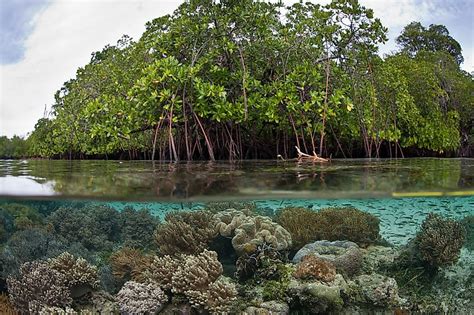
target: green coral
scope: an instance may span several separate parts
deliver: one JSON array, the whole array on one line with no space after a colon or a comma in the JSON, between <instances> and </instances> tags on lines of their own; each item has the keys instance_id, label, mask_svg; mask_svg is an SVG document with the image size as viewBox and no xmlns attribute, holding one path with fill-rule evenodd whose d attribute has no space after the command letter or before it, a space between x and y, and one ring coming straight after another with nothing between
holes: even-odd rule
<instances>
[{"instance_id":1,"label":"green coral","mask_svg":"<svg viewBox=\"0 0 474 315\"><path fill-rule=\"evenodd\" d=\"M455 264L459 258L461 249L465 241L465 236L466 232L462 224L454 220L449 219L445 219L438 214L430 213L422 224L421 230L418 233L414 241L420 255L420 259L431 267L436 269L442 267L446 267Z\"/></svg>"},{"instance_id":2,"label":"green coral","mask_svg":"<svg viewBox=\"0 0 474 315\"><path fill-rule=\"evenodd\" d=\"M294 248L298 249L310 242L317 240L326 240L331 241L342 240L346 240L354 242L361 246L379 243L381 240L379 224L380 222L378 218L371 214L364 212L352 207L338 207L322 209L318 212L303 208L295 208L291 207L282 209L278 212L277 220L282 226L292 234Z\"/></svg>"},{"instance_id":3,"label":"green coral","mask_svg":"<svg viewBox=\"0 0 474 315\"><path fill-rule=\"evenodd\" d=\"M465 217L464 217L461 222L463 225L466 231L466 241L465 245L468 250L473 251L474 251L474 215L469 215Z\"/></svg>"}]
</instances>

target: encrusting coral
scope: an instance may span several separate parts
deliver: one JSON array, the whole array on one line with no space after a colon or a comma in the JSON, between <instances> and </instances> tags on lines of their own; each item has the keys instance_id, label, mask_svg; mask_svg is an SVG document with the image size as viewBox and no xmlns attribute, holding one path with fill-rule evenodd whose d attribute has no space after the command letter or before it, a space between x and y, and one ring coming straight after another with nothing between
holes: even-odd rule
<instances>
[{"instance_id":1,"label":"encrusting coral","mask_svg":"<svg viewBox=\"0 0 474 315\"><path fill-rule=\"evenodd\" d=\"M158 226L155 232L155 240L158 245L160 253L164 255L189 254L196 254L207 248L209 244L214 238L217 235L215 231L213 217L211 213L207 211L193 211L191 212L175 212L167 214L165 218L165 223Z\"/></svg>"},{"instance_id":2,"label":"encrusting coral","mask_svg":"<svg viewBox=\"0 0 474 315\"><path fill-rule=\"evenodd\" d=\"M301 262L297 266L294 275L295 278L306 279L313 279L320 280L326 282L330 282L334 280L336 275L336 270L335 266L331 263L327 261L312 255L308 255L303 258Z\"/></svg>"},{"instance_id":3,"label":"encrusting coral","mask_svg":"<svg viewBox=\"0 0 474 315\"><path fill-rule=\"evenodd\" d=\"M287 208L280 210L278 215L277 220L282 226L290 232L295 240L295 248L297 249L309 242L317 240L326 240L331 241L342 240L346 240L354 242L361 246L366 246L372 244L378 243L381 239L379 232L379 219L371 214L359 210L351 207L342 207L340 208L330 208L322 209L318 212L303 208Z\"/></svg>"},{"instance_id":4,"label":"encrusting coral","mask_svg":"<svg viewBox=\"0 0 474 315\"><path fill-rule=\"evenodd\" d=\"M215 228L218 233L223 236L228 237L232 236L232 245L238 255L254 253L259 245L265 245L270 246L275 250L286 250L291 246L292 242L290 233L277 223L272 221L270 218L262 216L248 216L244 213L238 210L230 209L231 210L221 212L214 215L216 221Z\"/></svg>"},{"instance_id":5,"label":"encrusting coral","mask_svg":"<svg viewBox=\"0 0 474 315\"><path fill-rule=\"evenodd\" d=\"M65 252L55 258L49 259L48 263L51 268L63 274L66 278L66 283L74 296L80 286L87 287L91 289L96 289L99 285L98 267L90 265L85 259L79 257L77 258L67 252Z\"/></svg>"},{"instance_id":6,"label":"encrusting coral","mask_svg":"<svg viewBox=\"0 0 474 315\"><path fill-rule=\"evenodd\" d=\"M120 308L121 314L155 314L161 310L167 302L168 298L161 288L152 283L144 284L132 281L126 282L118 293L116 297Z\"/></svg>"},{"instance_id":7,"label":"encrusting coral","mask_svg":"<svg viewBox=\"0 0 474 315\"><path fill-rule=\"evenodd\" d=\"M462 224L456 221L448 219L445 219L438 214L430 213L422 224L422 226L415 239L415 243L422 261L435 268L448 266L452 265L458 261L461 249L464 243L466 232Z\"/></svg>"},{"instance_id":8,"label":"encrusting coral","mask_svg":"<svg viewBox=\"0 0 474 315\"><path fill-rule=\"evenodd\" d=\"M43 307L52 306L64 307L70 305L72 301L67 283L67 279L65 275L51 268L47 262L42 262L36 261L34 262L28 262L20 266L19 275L15 277L8 277L7 283L10 300L17 310L24 313L35 313L40 311Z\"/></svg>"}]
</instances>

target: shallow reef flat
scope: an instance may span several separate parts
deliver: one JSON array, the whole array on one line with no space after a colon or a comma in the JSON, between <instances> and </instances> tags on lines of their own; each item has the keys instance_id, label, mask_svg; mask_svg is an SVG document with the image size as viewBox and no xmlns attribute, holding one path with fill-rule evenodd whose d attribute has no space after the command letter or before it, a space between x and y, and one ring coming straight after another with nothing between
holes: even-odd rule
<instances>
[{"instance_id":1,"label":"shallow reef flat","mask_svg":"<svg viewBox=\"0 0 474 315\"><path fill-rule=\"evenodd\" d=\"M474 248L474 214L469 206L473 201L472 197L458 198L439 198L324 200L273 200L175 204L60 200L3 200L0 204L0 314L289 314L350 314L467 313L474 308Z\"/></svg>"}]
</instances>

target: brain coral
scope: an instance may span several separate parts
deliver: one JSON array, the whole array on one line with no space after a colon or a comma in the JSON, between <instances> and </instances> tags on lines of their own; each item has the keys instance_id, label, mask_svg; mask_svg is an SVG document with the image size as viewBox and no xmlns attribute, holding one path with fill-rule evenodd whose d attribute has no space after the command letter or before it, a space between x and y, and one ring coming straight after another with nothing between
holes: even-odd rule
<instances>
[{"instance_id":1,"label":"brain coral","mask_svg":"<svg viewBox=\"0 0 474 315\"><path fill-rule=\"evenodd\" d=\"M415 243L419 251L422 260L432 267L441 267L453 265L459 258L460 252L465 240L465 230L461 223L448 219L443 219L439 214L430 213L422 224L422 226L415 239Z\"/></svg>"},{"instance_id":2,"label":"brain coral","mask_svg":"<svg viewBox=\"0 0 474 315\"><path fill-rule=\"evenodd\" d=\"M24 313L36 313L46 306L55 306L64 307L70 305L72 302L67 284L67 279L65 275L51 268L48 263L35 261L26 263L21 266L17 277L10 277L6 280L11 301L17 310Z\"/></svg>"},{"instance_id":3,"label":"brain coral","mask_svg":"<svg viewBox=\"0 0 474 315\"><path fill-rule=\"evenodd\" d=\"M127 281L116 296L120 308L121 314L155 314L160 311L168 300L168 298L165 294L159 287L152 283L144 284L132 281Z\"/></svg>"},{"instance_id":4,"label":"brain coral","mask_svg":"<svg viewBox=\"0 0 474 315\"><path fill-rule=\"evenodd\" d=\"M190 212L174 212L166 215L165 219L166 223L159 225L155 232L155 239L159 247L160 253L164 255L174 255L182 253L187 254L196 254L204 250L216 235L213 218L211 213L206 211L194 211Z\"/></svg>"},{"instance_id":5,"label":"brain coral","mask_svg":"<svg viewBox=\"0 0 474 315\"><path fill-rule=\"evenodd\" d=\"M221 235L226 237L233 236L232 240L232 244L238 255L255 252L259 246L265 244L276 250L283 250L287 249L291 246L292 242L290 233L278 224L272 221L269 217L259 216L247 216L241 211L231 209L220 213L213 216L216 221L215 229Z\"/></svg>"}]
</instances>

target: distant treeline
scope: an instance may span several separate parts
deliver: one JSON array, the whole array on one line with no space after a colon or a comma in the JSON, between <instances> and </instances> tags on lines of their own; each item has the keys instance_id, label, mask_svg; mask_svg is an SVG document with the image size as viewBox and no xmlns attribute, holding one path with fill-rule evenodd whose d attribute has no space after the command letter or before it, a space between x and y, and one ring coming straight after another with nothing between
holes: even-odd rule
<instances>
[{"instance_id":1,"label":"distant treeline","mask_svg":"<svg viewBox=\"0 0 474 315\"><path fill-rule=\"evenodd\" d=\"M146 30L137 42L125 36L114 45L92 54L91 61L57 91L50 115L40 119L26 142L26 155L37 157L72 158L115 158L185 160L202 159L243 159L295 157L295 145L303 151L329 157L394 157L422 155L472 156L474 142L474 85L472 75L460 69L463 58L460 45L443 25L424 26L416 22L407 25L397 40L400 50L383 58L378 55L378 46L386 41L387 30L368 8L363 7L355 0L335 0L325 6L309 3L298 3L286 8L280 3L246 0L191 0L184 3L171 15L160 17L146 24ZM5 155L21 156L21 148ZM7 147L19 141L15 138L11 140Z\"/></svg>"}]
</instances>

